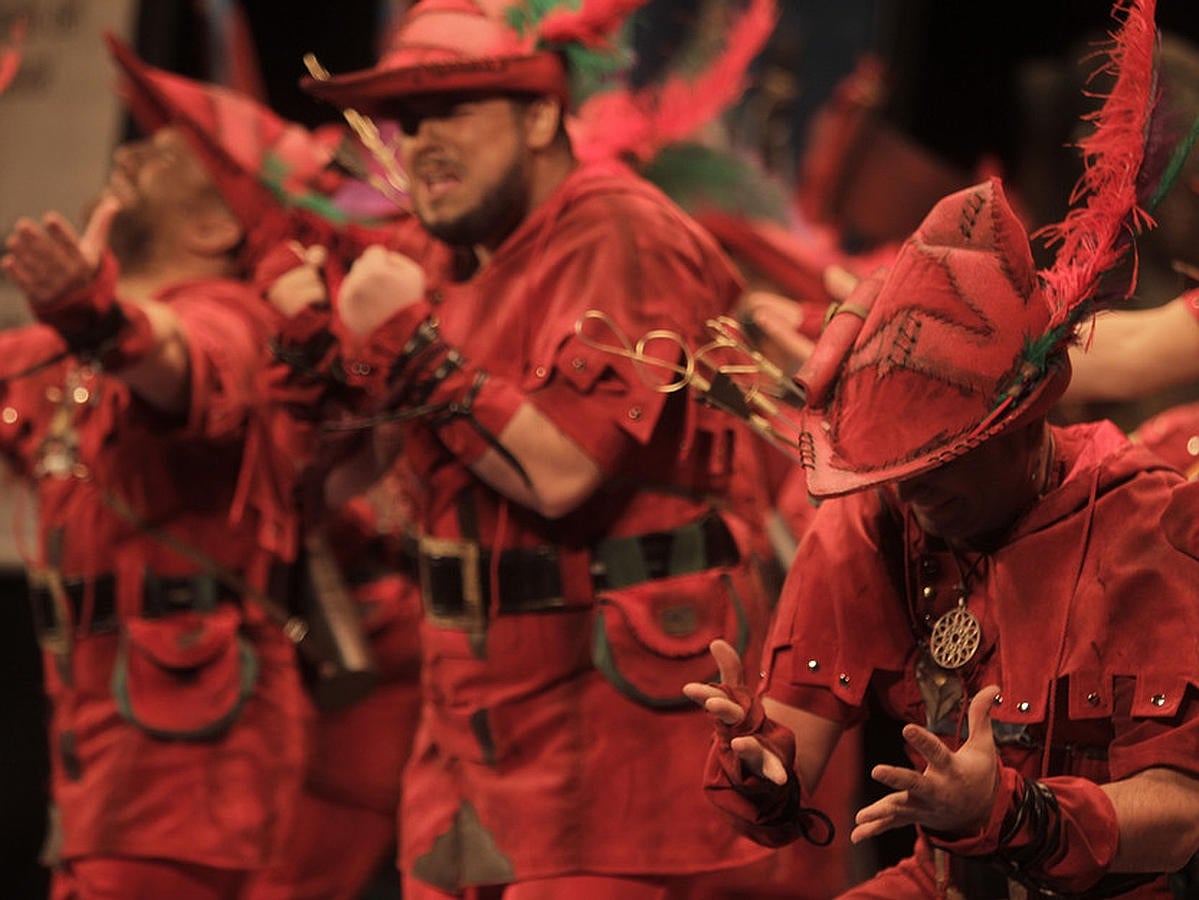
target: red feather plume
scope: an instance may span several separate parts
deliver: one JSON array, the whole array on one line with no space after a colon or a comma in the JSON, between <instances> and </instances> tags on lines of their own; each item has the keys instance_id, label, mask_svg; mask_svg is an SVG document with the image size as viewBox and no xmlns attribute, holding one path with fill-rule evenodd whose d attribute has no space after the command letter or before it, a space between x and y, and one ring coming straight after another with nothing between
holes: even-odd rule
<instances>
[{"instance_id":1,"label":"red feather plume","mask_svg":"<svg viewBox=\"0 0 1199 900\"><path fill-rule=\"evenodd\" d=\"M1075 324L1087 311L1086 303L1094 293L1103 274L1119 262L1137 233L1154 223L1141 207L1138 192L1151 116L1158 99L1155 69L1157 34L1154 22L1155 0L1121 0L1112 12L1124 18L1099 72L1116 73L1116 81L1101 109L1087 117L1096 124L1094 133L1079 142L1087 167L1070 197L1073 207L1062 222L1037 232L1051 244L1060 243L1053 265L1040 273L1048 294L1051 309L1050 332Z\"/></svg>"},{"instance_id":2,"label":"red feather plume","mask_svg":"<svg viewBox=\"0 0 1199 900\"><path fill-rule=\"evenodd\" d=\"M778 10L775 0L752 0L730 32L722 52L702 74L695 78L673 76L661 85L634 93L622 90L598 95L584 104L572 129L577 155L586 161L631 156L644 164L666 145L689 137L739 99L746 86L746 72L771 35L777 22Z\"/></svg>"}]
</instances>

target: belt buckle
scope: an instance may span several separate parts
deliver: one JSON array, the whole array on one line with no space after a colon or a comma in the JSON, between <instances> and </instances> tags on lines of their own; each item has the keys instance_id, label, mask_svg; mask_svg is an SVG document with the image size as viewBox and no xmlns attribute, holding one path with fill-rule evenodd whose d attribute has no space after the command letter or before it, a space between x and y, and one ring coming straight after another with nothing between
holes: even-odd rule
<instances>
[{"instance_id":1,"label":"belt buckle","mask_svg":"<svg viewBox=\"0 0 1199 900\"><path fill-rule=\"evenodd\" d=\"M480 548L477 542L450 538L423 536L418 541L418 567L423 605L426 615L433 624L439 627L466 631L472 635L481 635L485 629L485 611L479 567ZM432 579L429 570L429 558L451 558L459 560L460 566L463 612L457 615L445 615L436 612L431 594Z\"/></svg>"}]
</instances>

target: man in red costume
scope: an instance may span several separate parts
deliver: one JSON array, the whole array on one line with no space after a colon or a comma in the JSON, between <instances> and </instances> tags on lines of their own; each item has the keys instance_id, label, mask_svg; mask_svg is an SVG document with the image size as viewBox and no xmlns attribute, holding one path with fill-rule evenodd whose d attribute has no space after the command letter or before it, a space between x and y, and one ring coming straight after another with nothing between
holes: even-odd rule
<instances>
[{"instance_id":1,"label":"man in red costume","mask_svg":"<svg viewBox=\"0 0 1199 900\"><path fill-rule=\"evenodd\" d=\"M689 672L712 668L702 649L718 633L746 648L760 643L767 607L746 560L748 526L723 509L735 424L663 387L677 378L679 343L666 340L643 347L647 362L619 355L652 329L666 329L692 343L703 339L703 321L731 308L740 285L711 240L655 190L617 163L578 165L562 123L569 93L563 57L545 45L587 54L578 37L607 34L619 22L619 10L598 3L533 18L523 7L427 0L412 9L389 56L376 69L309 84L311 90L341 105L398 120L414 208L426 231L455 250L443 266L374 248L355 263L334 298L343 336L338 369L363 396L364 413L404 421L403 450L417 502L417 563L425 604L423 717L404 785L401 858L406 897L470 896L659 898L683 895L694 873L740 866L765 857L692 797L704 763L698 737L707 727L679 691Z\"/></svg>"},{"instance_id":2,"label":"man in red costume","mask_svg":"<svg viewBox=\"0 0 1199 900\"><path fill-rule=\"evenodd\" d=\"M303 467L316 452L319 435L310 422L292 419L289 376L283 363L272 358L253 383L253 412L234 509L255 518L258 543L281 560L296 561L306 533L318 525L328 535L348 600L344 625L358 612L372 670L353 673L358 682L372 673L378 680L368 691L356 687L352 703L343 690L334 708L324 681L313 686L319 713L311 730L311 750L296 811L272 862L257 875L247 897L334 900L356 897L394 848L400 772L412 743L419 702L418 593L410 578L389 570L388 561L400 555L390 545L403 536L401 510L386 482L326 517L310 509L304 516L298 503ZM298 260L293 248L276 244L281 238L320 235L332 247L335 237L346 240L356 227L335 203L362 189L332 165L335 142L285 121L246 96L147 66L119 41L109 37L110 50L122 73L122 93L137 122L149 132L171 124L187 139L244 229L242 260L258 270L272 267L263 254L274 249L292 265ZM303 565L292 565L290 578L276 580L275 593L294 604L301 591ZM277 310L273 330L293 309Z\"/></svg>"},{"instance_id":3,"label":"man in red costume","mask_svg":"<svg viewBox=\"0 0 1199 900\"><path fill-rule=\"evenodd\" d=\"M819 817L804 805L841 730L864 715L868 692L900 724L916 769L877 766L873 776L895 792L859 812L854 841L914 823L920 832L914 856L850 893L852 897L1008 897L1011 884L1072 895L1171 897L1162 874L1180 869L1199 848L1199 617L1193 601L1199 566L1195 489L1106 424L1051 429L1044 417L1067 383L1070 369L1061 348L1039 360L1035 349L1051 331L1049 291L1034 269L1027 239L996 180L950 196L935 207L885 275L870 278L847 300L867 312L838 348L823 339L812 357L830 360L831 379L808 376L809 489L821 496L851 495L820 507L784 592L759 697L741 687L740 662L728 646L714 645L724 684L687 687L719 723L709 767L710 796L749 833L768 844L793 840Z\"/></svg>"},{"instance_id":4,"label":"man in red costume","mask_svg":"<svg viewBox=\"0 0 1199 900\"><path fill-rule=\"evenodd\" d=\"M271 324L262 301L238 279L243 229L178 131L165 129L116 151L111 179L82 237L56 212L39 221L20 220L8 241L2 269L25 294L39 324L0 335L5 363L0 392L0 444L14 466L38 488L40 547L30 569L52 703L53 798L61 814L62 853L53 881L55 898L234 898L276 849L298 790L303 758L305 707L291 642L258 602L272 558L258 548L256 518L230 516L256 374Z\"/></svg>"}]
</instances>

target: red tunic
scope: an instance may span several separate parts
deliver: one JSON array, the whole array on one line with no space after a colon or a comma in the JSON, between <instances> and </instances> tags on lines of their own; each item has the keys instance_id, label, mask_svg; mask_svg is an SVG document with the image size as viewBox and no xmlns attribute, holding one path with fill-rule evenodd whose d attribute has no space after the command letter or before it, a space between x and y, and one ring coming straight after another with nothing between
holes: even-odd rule
<instances>
[{"instance_id":1,"label":"red tunic","mask_svg":"<svg viewBox=\"0 0 1199 900\"><path fill-rule=\"evenodd\" d=\"M965 564L974 567L967 607L982 624L982 643L974 659L959 671L967 695L991 683L999 684L1005 701L992 712L1002 761L1030 778L1074 774L1098 782L1123 779L1152 766L1167 766L1199 777L1199 706L1194 702L1199 681L1199 611L1194 602L1199 576L1199 486L1185 485L1146 451L1129 444L1109 422L1054 431L1061 481L1018 523L1002 547L982 558L967 553ZM949 587L961 577L951 557L931 546L885 492L866 492L822 505L786 584L768 658L767 695L833 720L852 721L863 715L868 688L895 720L928 726L953 746L964 713L959 703L931 712L916 678L921 646L914 637L957 601ZM1144 888L1137 896L1159 896L1160 886Z\"/></svg>"},{"instance_id":2,"label":"red tunic","mask_svg":"<svg viewBox=\"0 0 1199 900\"><path fill-rule=\"evenodd\" d=\"M492 491L421 422L409 428L406 447L422 532L455 539L473 531L484 548L551 547L561 560L563 610L498 615L495 597L481 654L472 649L467 631L425 619L422 632L425 696L422 721L404 787L401 854L404 871L447 889L577 873L681 874L727 867L760 858L766 851L736 836L705 804L698 789L704 761L705 714L688 704L656 711L617 689L593 663L593 642L602 627L617 670L647 695L681 699L682 683L714 674L705 646L715 636L737 637L736 594L754 640L760 641L767 606L745 564L653 580L597 596L589 573L591 547L604 538L670 531L700 519L726 496L735 423L677 393L660 392L663 371L634 365L577 337L574 324L589 310L600 309L632 343L655 327L677 332L692 346L705 343L704 320L731 309L740 284L713 243L658 192L617 165L580 168L511 235L474 279L456 283L447 272L431 272L429 294L444 340L489 374L489 384L527 399L598 464L608 480L582 507L558 521L548 521ZM747 556L750 527L727 513L724 518ZM619 335L590 326L587 333L619 347ZM690 624L678 630L666 624L672 609Z\"/></svg>"},{"instance_id":3,"label":"red tunic","mask_svg":"<svg viewBox=\"0 0 1199 900\"><path fill-rule=\"evenodd\" d=\"M93 630L94 592L85 595L68 665L55 653L46 653L47 688L52 701L53 796L62 813L64 857L107 856L151 857L233 869L257 868L273 853L299 783L306 709L290 644L251 602L221 604L214 614L185 612L154 619L140 617L144 573L170 577L195 574L199 566L111 509L111 497L129 504L137 516L252 582L262 584L269 561L257 548L254 520L231 520L228 509L238 475L251 386L268 328L259 300L238 283L215 280L174 285L156 298L171 305L185 329L191 369L191 395L187 421L172 419L144 404L119 378L85 368L72 356L30 375L0 382L0 446L19 473L37 486L40 544L33 566L53 565L67 578L89 581L113 575L119 630ZM257 678L229 730L209 739L159 740L122 716L114 699L114 667L123 654L131 660L126 687L134 709L165 717L181 731L204 731L215 715L197 695L226 696L252 666L236 646L240 633L257 659ZM48 327L32 326L0 335L4 374L10 376L64 351L62 339ZM42 449L56 422L69 425L79 440L74 463L59 475L41 470L53 457ZM164 664L200 644L207 647L203 660L189 675Z\"/></svg>"}]
</instances>

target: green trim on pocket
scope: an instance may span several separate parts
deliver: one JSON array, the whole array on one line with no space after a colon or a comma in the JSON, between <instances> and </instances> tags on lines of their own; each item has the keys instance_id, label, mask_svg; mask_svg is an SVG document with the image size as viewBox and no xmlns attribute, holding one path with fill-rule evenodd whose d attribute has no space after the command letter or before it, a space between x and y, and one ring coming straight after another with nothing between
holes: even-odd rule
<instances>
[{"instance_id":1,"label":"green trim on pocket","mask_svg":"<svg viewBox=\"0 0 1199 900\"><path fill-rule=\"evenodd\" d=\"M592 663L618 691L636 702L649 708L665 710L686 708L692 705L692 701L680 692L676 697L657 697L646 693L629 681L620 670L612 650L603 609L597 607L593 634L592 651ZM743 655L750 638L750 624L742 602L730 576L726 573L720 576L726 587L737 618L736 650L739 656ZM708 681L717 678L719 673L713 672ZM662 665L669 665L669 661L664 659Z\"/></svg>"},{"instance_id":2,"label":"green trim on pocket","mask_svg":"<svg viewBox=\"0 0 1199 900\"><path fill-rule=\"evenodd\" d=\"M220 737L230 729L239 716L257 681L259 666L258 657L249 641L240 635L236 636L239 659L240 685L237 699L230 711L218 719L197 729L179 731L155 728L140 721L133 711L128 686L128 666L129 641L127 635L122 635L120 646L111 681L111 689L117 709L123 719L152 737L162 740L197 741L213 740Z\"/></svg>"}]
</instances>

